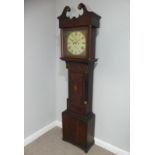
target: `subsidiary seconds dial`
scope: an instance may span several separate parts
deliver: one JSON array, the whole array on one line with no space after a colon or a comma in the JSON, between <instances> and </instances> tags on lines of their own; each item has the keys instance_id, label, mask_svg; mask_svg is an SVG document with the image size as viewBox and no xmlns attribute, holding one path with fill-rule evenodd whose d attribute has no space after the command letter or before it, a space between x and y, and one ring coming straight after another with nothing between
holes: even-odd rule
<instances>
[{"instance_id":1,"label":"subsidiary seconds dial","mask_svg":"<svg viewBox=\"0 0 155 155\"><path fill-rule=\"evenodd\" d=\"M84 34L82 33L84 32L78 31L72 31L74 32L70 32L69 36L68 34L67 43L67 48L68 52L72 54L73 55L79 55L83 54L86 50L86 38Z\"/></svg>"}]
</instances>

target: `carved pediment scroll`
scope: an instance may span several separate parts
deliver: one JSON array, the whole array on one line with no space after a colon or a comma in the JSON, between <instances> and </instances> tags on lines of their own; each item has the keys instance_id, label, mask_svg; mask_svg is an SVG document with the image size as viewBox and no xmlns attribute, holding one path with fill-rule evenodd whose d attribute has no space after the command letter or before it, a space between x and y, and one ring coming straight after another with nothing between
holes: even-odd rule
<instances>
[{"instance_id":1,"label":"carved pediment scroll","mask_svg":"<svg viewBox=\"0 0 155 155\"><path fill-rule=\"evenodd\" d=\"M76 18L76 17L71 18L67 16L67 13L71 11L71 8L69 6L65 6L61 15L58 17L59 21L59 27L62 28L72 27L87 26L89 25L97 28L98 26L99 28L99 20L101 17L95 13L87 10L86 6L82 3L81 2L78 6L79 11L80 10L83 10L83 14Z\"/></svg>"},{"instance_id":2,"label":"carved pediment scroll","mask_svg":"<svg viewBox=\"0 0 155 155\"><path fill-rule=\"evenodd\" d=\"M58 18L58 19L63 18L69 18L67 16L67 12L70 12L71 10L72 9L68 6L65 6L65 7L62 13Z\"/></svg>"}]
</instances>

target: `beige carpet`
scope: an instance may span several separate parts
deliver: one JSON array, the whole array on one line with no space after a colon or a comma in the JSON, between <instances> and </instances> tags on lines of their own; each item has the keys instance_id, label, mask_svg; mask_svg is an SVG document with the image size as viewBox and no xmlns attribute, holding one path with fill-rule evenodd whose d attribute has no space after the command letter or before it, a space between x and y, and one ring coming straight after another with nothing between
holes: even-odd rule
<instances>
[{"instance_id":1,"label":"beige carpet","mask_svg":"<svg viewBox=\"0 0 155 155\"><path fill-rule=\"evenodd\" d=\"M56 127L45 134L30 144L25 147L24 155L114 155L114 154L102 148L95 145L91 148L87 154L84 151L77 147L69 143L62 141L62 133L60 128Z\"/></svg>"}]
</instances>

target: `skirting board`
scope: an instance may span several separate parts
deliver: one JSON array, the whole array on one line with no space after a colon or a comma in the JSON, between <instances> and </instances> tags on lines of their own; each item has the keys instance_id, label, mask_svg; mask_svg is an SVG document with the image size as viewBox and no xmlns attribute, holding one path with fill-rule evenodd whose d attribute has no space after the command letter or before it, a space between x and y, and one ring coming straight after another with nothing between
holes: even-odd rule
<instances>
[{"instance_id":1,"label":"skirting board","mask_svg":"<svg viewBox=\"0 0 155 155\"><path fill-rule=\"evenodd\" d=\"M26 138L25 138L24 142L24 146L25 146L31 143L38 138L53 128L57 126L61 128L62 128L62 123L59 121L55 121L53 122L39 130L33 134ZM117 147L106 142L97 138L95 138L95 144L111 152L116 154L117 155L129 155L130 153Z\"/></svg>"},{"instance_id":2,"label":"skirting board","mask_svg":"<svg viewBox=\"0 0 155 155\"><path fill-rule=\"evenodd\" d=\"M115 146L104 141L97 138L95 138L95 144L113 153L117 155L129 155L130 153Z\"/></svg>"}]
</instances>

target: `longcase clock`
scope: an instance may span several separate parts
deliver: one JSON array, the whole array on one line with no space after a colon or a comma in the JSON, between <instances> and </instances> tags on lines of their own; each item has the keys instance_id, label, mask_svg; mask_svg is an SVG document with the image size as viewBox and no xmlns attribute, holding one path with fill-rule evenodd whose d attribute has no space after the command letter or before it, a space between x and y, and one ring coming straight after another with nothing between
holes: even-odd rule
<instances>
[{"instance_id":1,"label":"longcase clock","mask_svg":"<svg viewBox=\"0 0 155 155\"><path fill-rule=\"evenodd\" d=\"M94 143L95 116L95 115L92 111L93 82L93 75L94 65L97 60L95 57L95 49L96 31L99 26L100 16L93 12L88 11L84 4L80 3L78 6L78 9L83 10L83 14L76 18L75 17L71 18L67 17L67 12L70 12L71 10L69 6L65 7L61 15L58 17L59 21L59 27L61 30L61 59L66 62L66 66L68 70L68 90L67 109L62 113L63 131L63 140L71 143L81 148L86 152L87 152Z\"/></svg>"}]
</instances>

